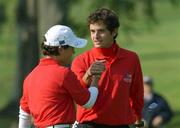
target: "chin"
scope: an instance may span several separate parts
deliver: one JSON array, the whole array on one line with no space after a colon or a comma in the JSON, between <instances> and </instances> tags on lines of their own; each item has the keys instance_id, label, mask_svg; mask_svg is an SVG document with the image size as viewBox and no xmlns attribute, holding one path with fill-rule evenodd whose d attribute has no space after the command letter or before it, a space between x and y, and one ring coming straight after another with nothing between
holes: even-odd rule
<instances>
[{"instance_id":1,"label":"chin","mask_svg":"<svg viewBox=\"0 0 180 128\"><path fill-rule=\"evenodd\" d=\"M94 45L94 47L98 48L102 48L102 46L100 45Z\"/></svg>"}]
</instances>

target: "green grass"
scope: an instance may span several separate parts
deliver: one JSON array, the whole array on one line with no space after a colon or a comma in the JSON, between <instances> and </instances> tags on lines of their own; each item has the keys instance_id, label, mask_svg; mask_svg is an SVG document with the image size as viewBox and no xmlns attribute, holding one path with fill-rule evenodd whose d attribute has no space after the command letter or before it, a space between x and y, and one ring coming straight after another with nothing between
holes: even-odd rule
<instances>
[{"instance_id":1,"label":"green grass","mask_svg":"<svg viewBox=\"0 0 180 128\"><path fill-rule=\"evenodd\" d=\"M145 75L149 75L153 77L154 77L155 85L155 90L160 93L167 99L175 114L173 120L169 123L167 127L170 128L179 128L180 124L179 119L180 121L180 103L178 99L180 86L179 88L180 78L180 35L180 16L175 14L177 14L180 12L180 9L172 10L166 7L166 9L160 12L159 16L160 24L156 25L153 30L149 32L148 31L144 31L139 34L137 34L132 37L134 42L130 44L125 44L122 46L135 51L140 55L141 61L144 76Z\"/></svg>"},{"instance_id":2,"label":"green grass","mask_svg":"<svg viewBox=\"0 0 180 128\"><path fill-rule=\"evenodd\" d=\"M16 65L16 46L14 42L9 38L4 37L6 36L1 37L0 35L0 40L2 43L0 45L0 59L1 57L0 69L1 73L0 74L0 83L1 87L0 92L0 108L1 108L6 104L7 104L8 99L11 97L12 90L12 86L15 85ZM11 43L12 42L14 43Z\"/></svg>"},{"instance_id":3,"label":"green grass","mask_svg":"<svg viewBox=\"0 0 180 128\"><path fill-rule=\"evenodd\" d=\"M142 20L142 19L136 22L136 32L131 35L132 40L129 43L126 39L123 32L120 30L118 41L121 46L134 51L137 52L141 60L142 67L144 75L149 75L153 77L155 82L155 90L163 95L167 99L171 106L175 114L173 120L168 124L167 128L179 128L180 124L179 119L180 121L180 103L178 99L179 94L180 74L180 14L180 8L173 9L170 5L165 2L157 2L156 7L159 24L153 26L153 28L148 31L148 27L146 25ZM16 50L16 39L13 35L15 34L15 30L9 28L15 28L12 23L8 23L10 24L3 34L0 34L0 83L1 87L0 92L0 109L4 107L8 102L11 97L12 90L15 84L16 74L16 65L17 61ZM76 53L75 56L89 49L92 45L90 39L88 45L85 49L79 50L81 49L76 49ZM9 123L7 119L0 119L0 127L11 127L7 124ZM9 14L10 16L13 14Z\"/></svg>"}]
</instances>

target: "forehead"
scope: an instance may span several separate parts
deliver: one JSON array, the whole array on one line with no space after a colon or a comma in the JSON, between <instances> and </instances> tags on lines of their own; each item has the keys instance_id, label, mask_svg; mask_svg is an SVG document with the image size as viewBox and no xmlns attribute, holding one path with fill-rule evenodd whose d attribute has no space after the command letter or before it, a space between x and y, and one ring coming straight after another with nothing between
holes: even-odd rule
<instances>
[{"instance_id":1,"label":"forehead","mask_svg":"<svg viewBox=\"0 0 180 128\"><path fill-rule=\"evenodd\" d=\"M101 21L97 21L99 22L95 22L89 25L90 29L97 28L101 29L105 29L106 27L106 25Z\"/></svg>"}]
</instances>

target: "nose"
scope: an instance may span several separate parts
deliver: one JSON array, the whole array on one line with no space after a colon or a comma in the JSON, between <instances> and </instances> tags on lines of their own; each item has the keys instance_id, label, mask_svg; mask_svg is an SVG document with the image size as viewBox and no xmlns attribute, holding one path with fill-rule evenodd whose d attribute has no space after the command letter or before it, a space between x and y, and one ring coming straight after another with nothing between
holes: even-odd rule
<instances>
[{"instance_id":1,"label":"nose","mask_svg":"<svg viewBox=\"0 0 180 128\"><path fill-rule=\"evenodd\" d=\"M98 37L99 33L97 30L95 33L95 37Z\"/></svg>"},{"instance_id":2,"label":"nose","mask_svg":"<svg viewBox=\"0 0 180 128\"><path fill-rule=\"evenodd\" d=\"M100 38L99 37L99 32L97 31L93 33L95 34L92 36L96 39Z\"/></svg>"}]
</instances>

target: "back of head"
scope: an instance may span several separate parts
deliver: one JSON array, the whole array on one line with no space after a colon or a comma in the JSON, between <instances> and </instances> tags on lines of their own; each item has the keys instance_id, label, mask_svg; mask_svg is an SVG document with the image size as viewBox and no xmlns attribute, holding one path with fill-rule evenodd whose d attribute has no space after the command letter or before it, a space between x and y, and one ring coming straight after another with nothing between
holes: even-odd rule
<instances>
[{"instance_id":1,"label":"back of head","mask_svg":"<svg viewBox=\"0 0 180 128\"><path fill-rule=\"evenodd\" d=\"M86 46L87 42L87 40L77 37L72 30L68 26L60 25L56 25L52 27L45 33L44 38L42 45L42 49L44 50L43 53L45 55L58 55L58 48L62 47L66 47L68 46L76 48L81 48L85 46Z\"/></svg>"},{"instance_id":2,"label":"back of head","mask_svg":"<svg viewBox=\"0 0 180 128\"><path fill-rule=\"evenodd\" d=\"M102 21L106 26L108 30L112 32L114 29L118 29L120 25L118 16L117 16L115 12L106 8L101 8L99 9L98 9L94 12L89 15L88 20L88 24L90 24L88 25L93 24L97 22Z\"/></svg>"}]
</instances>

